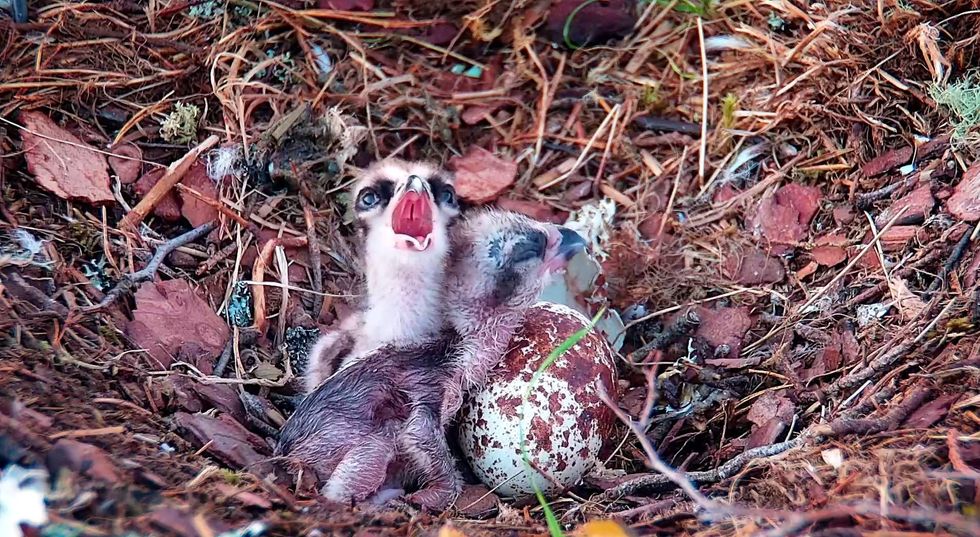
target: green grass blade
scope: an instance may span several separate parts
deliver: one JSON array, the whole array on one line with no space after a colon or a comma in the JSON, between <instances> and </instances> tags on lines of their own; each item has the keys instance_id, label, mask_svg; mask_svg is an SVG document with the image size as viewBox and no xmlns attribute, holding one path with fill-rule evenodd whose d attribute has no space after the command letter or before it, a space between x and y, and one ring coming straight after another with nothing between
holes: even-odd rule
<instances>
[{"instance_id":1,"label":"green grass blade","mask_svg":"<svg viewBox=\"0 0 980 537\"><path fill-rule=\"evenodd\" d=\"M529 456L526 450L526 439L524 423L528 400L533 390L540 378L553 364L557 359L591 332L606 311L603 307L588 325L570 336L549 353L550 354L534 373L522 398L520 427L518 432L520 440L520 451L526 471L530 474L534 471L531 465ZM532 478L531 483L538 501L544 511L550 535L554 537L564 537L564 534L554 513L541 490Z\"/></svg>"}]
</instances>

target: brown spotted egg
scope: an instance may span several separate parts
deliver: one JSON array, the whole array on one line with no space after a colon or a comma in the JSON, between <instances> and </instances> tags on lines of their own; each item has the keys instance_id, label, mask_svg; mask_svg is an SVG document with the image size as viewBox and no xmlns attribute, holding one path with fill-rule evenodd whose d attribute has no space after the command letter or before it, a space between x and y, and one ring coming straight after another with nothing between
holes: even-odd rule
<instances>
[{"instance_id":1,"label":"brown spotted egg","mask_svg":"<svg viewBox=\"0 0 980 537\"><path fill-rule=\"evenodd\" d=\"M463 453L477 476L501 496L522 497L533 493L532 479L542 491L551 492L576 484L596 465L605 442L611 441L616 417L600 398L600 383L615 402L617 384L614 354L604 336L593 331L563 354L539 376L525 406L521 404L535 373L553 350L569 337L589 324L589 319L565 305L541 302L530 308L522 328L512 339L510 350L489 376L486 386L467 400L460 416L459 439ZM532 470L527 471L521 453L521 438L522 430ZM553 479L544 476L538 470L545 472Z\"/></svg>"}]
</instances>

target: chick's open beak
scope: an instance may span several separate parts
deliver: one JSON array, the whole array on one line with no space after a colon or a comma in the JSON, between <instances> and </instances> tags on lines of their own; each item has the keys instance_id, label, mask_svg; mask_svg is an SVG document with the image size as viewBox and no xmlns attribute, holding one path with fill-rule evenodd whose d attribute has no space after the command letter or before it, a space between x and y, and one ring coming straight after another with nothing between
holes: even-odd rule
<instances>
[{"instance_id":1,"label":"chick's open beak","mask_svg":"<svg viewBox=\"0 0 980 537\"><path fill-rule=\"evenodd\" d=\"M424 250L428 247L433 229L433 209L434 201L431 194L425 187L424 183L419 176L411 175L404 191L396 201L391 218L391 225L395 234L400 236L399 239L405 239L406 245L418 250Z\"/></svg>"}]
</instances>

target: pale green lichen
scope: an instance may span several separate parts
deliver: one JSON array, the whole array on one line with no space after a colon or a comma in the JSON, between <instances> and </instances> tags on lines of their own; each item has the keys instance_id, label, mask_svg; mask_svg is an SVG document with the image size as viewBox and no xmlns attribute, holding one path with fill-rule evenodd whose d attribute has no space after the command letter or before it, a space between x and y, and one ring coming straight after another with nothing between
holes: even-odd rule
<instances>
[{"instance_id":1,"label":"pale green lichen","mask_svg":"<svg viewBox=\"0 0 980 537\"><path fill-rule=\"evenodd\" d=\"M192 17L202 20L208 20L213 19L220 15L224 12L223 6L214 0L208 0L204 2L193 6L189 10L188 14Z\"/></svg>"},{"instance_id":2,"label":"pale green lichen","mask_svg":"<svg viewBox=\"0 0 980 537\"><path fill-rule=\"evenodd\" d=\"M980 134L974 131L980 124L980 70L975 70L968 73L957 82L945 84L933 84L929 89L930 97L939 105L948 110L951 116L951 123L954 129L954 138L961 142L976 139Z\"/></svg>"},{"instance_id":3,"label":"pale green lichen","mask_svg":"<svg viewBox=\"0 0 980 537\"><path fill-rule=\"evenodd\" d=\"M174 106L173 110L161 124L160 133L161 137L166 141L171 143L184 144L191 142L196 138L197 128L197 124L200 113L199 108L195 105L178 102Z\"/></svg>"}]
</instances>

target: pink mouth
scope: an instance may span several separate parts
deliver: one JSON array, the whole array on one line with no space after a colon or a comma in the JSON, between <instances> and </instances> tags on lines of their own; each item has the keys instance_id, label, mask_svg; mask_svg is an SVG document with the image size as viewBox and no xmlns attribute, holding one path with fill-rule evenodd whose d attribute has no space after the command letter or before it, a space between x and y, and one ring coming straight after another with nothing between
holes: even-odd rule
<instances>
[{"instance_id":1,"label":"pink mouth","mask_svg":"<svg viewBox=\"0 0 980 537\"><path fill-rule=\"evenodd\" d=\"M398 246L410 247L420 251L427 249L429 245L433 228L433 218L432 209L428 199L417 192L409 191L404 194L395 207L392 214L392 229L399 239Z\"/></svg>"}]
</instances>

